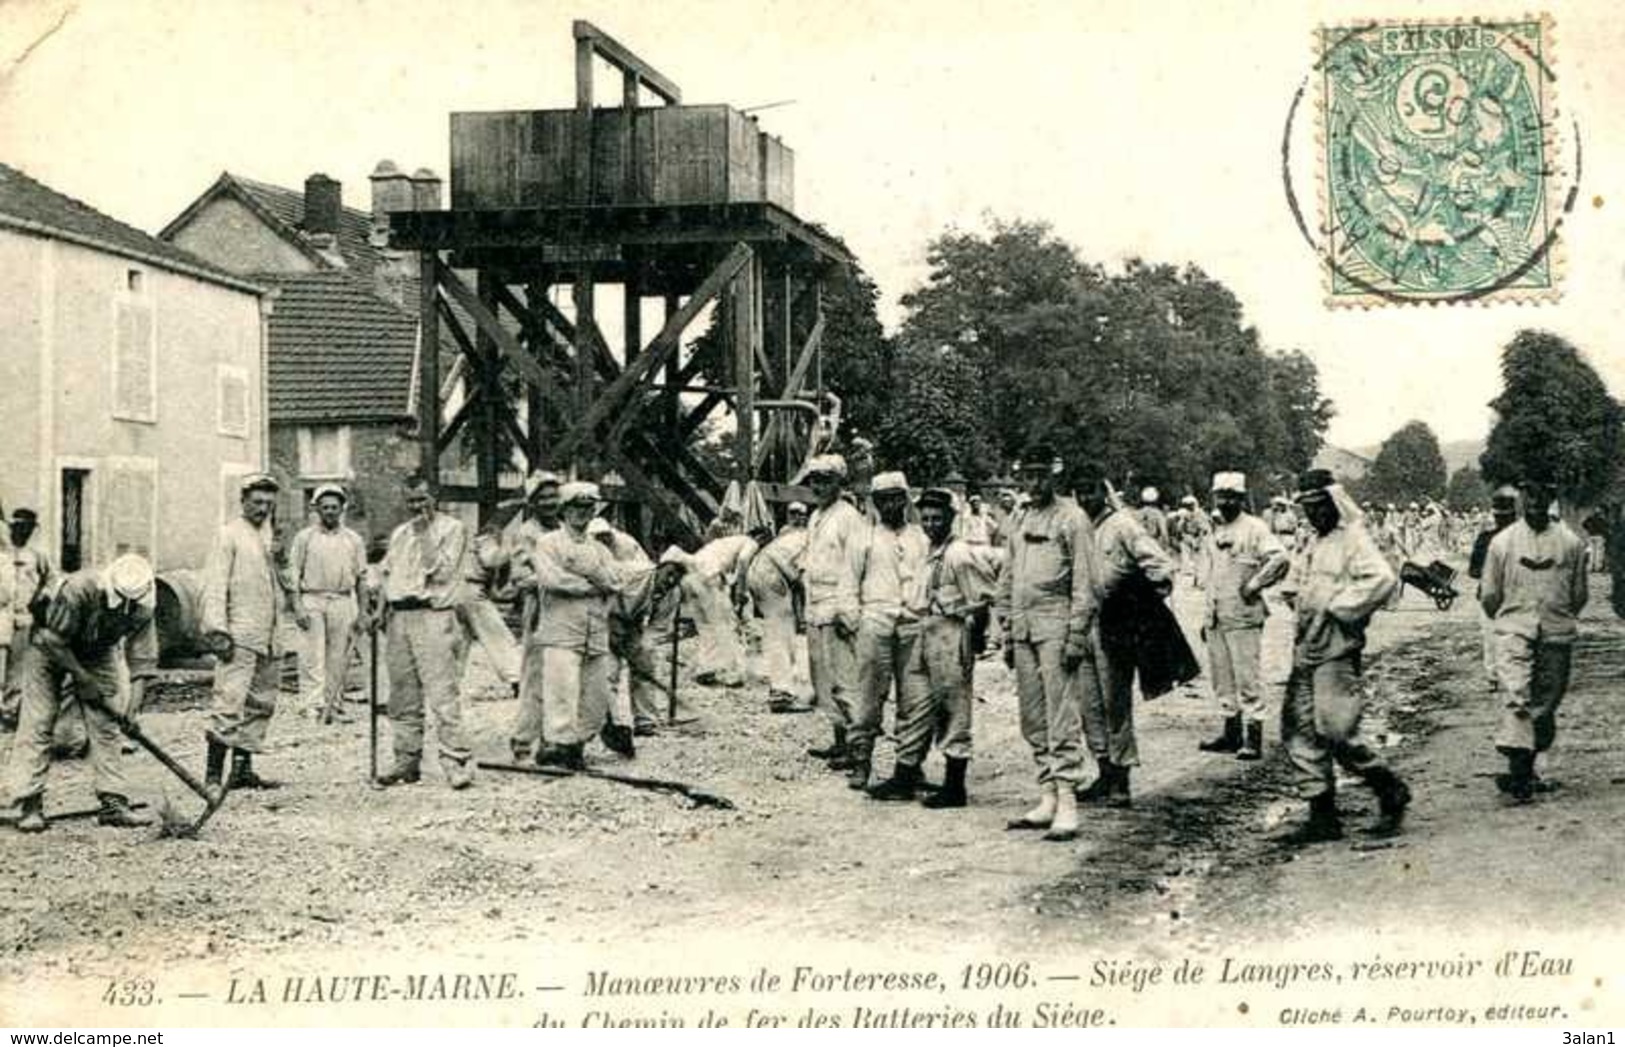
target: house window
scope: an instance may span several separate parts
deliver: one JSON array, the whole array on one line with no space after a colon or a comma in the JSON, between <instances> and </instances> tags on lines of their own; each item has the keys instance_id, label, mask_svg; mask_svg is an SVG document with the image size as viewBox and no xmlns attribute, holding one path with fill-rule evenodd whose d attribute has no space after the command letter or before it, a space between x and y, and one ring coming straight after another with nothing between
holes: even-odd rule
<instances>
[{"instance_id":1,"label":"house window","mask_svg":"<svg viewBox=\"0 0 1625 1047\"><path fill-rule=\"evenodd\" d=\"M142 292L144 275L141 270L132 268L126 271L126 289L133 294L139 295Z\"/></svg>"},{"instance_id":2,"label":"house window","mask_svg":"<svg viewBox=\"0 0 1625 1047\"><path fill-rule=\"evenodd\" d=\"M217 370L217 390L218 430L222 435L244 438L248 437L249 417L248 376L244 369L227 365L218 365Z\"/></svg>"},{"instance_id":3,"label":"house window","mask_svg":"<svg viewBox=\"0 0 1625 1047\"><path fill-rule=\"evenodd\" d=\"M157 462L151 458L112 457L104 461L100 502L102 511L102 557L109 559L127 553L136 553L151 561L154 557L157 535Z\"/></svg>"},{"instance_id":4,"label":"house window","mask_svg":"<svg viewBox=\"0 0 1625 1047\"><path fill-rule=\"evenodd\" d=\"M350 426L313 426L300 428L297 433L300 475L306 479L329 480L347 480L352 478Z\"/></svg>"},{"instance_id":5,"label":"house window","mask_svg":"<svg viewBox=\"0 0 1625 1047\"><path fill-rule=\"evenodd\" d=\"M142 299L122 297L115 300L115 340L112 365L113 379L113 415L124 420L156 423L156 348L153 304Z\"/></svg>"}]
</instances>

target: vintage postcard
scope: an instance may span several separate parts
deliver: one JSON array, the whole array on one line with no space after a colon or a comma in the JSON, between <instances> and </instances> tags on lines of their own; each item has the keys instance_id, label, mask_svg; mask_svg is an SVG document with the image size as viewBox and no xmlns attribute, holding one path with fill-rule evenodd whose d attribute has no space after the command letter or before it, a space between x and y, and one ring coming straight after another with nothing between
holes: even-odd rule
<instances>
[{"instance_id":1,"label":"vintage postcard","mask_svg":"<svg viewBox=\"0 0 1625 1047\"><path fill-rule=\"evenodd\" d=\"M385 0L0 0L0 947L0 1026L46 1030L336 1026L890 1028L1528 1028L1585 1036L1625 1022L1625 765L1622 406L1625 389L1625 20L1609 2L1092 2Z\"/></svg>"}]
</instances>

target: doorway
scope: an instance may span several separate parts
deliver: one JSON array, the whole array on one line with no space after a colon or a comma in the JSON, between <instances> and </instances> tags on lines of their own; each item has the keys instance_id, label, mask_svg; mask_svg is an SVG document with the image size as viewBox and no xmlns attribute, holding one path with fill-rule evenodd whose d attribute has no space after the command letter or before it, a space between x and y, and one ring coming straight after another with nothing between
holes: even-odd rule
<instances>
[{"instance_id":1,"label":"doorway","mask_svg":"<svg viewBox=\"0 0 1625 1047\"><path fill-rule=\"evenodd\" d=\"M64 573L82 569L88 534L88 528L86 520L86 495L90 474L89 469L62 469L61 474L61 542L59 562Z\"/></svg>"}]
</instances>

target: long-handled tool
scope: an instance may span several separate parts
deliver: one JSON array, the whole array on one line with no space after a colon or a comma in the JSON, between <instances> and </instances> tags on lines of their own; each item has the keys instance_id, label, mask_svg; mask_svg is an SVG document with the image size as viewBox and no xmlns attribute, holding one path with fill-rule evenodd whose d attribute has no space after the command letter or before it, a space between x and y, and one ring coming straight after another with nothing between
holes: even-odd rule
<instances>
[{"instance_id":1,"label":"long-handled tool","mask_svg":"<svg viewBox=\"0 0 1625 1047\"><path fill-rule=\"evenodd\" d=\"M476 764L481 769L536 775L551 778L586 777L625 785L649 791L681 795L698 805L726 810L733 810L736 806L726 798L685 783L669 780L627 775L596 769L574 771L560 767L481 761Z\"/></svg>"},{"instance_id":2,"label":"long-handled tool","mask_svg":"<svg viewBox=\"0 0 1625 1047\"><path fill-rule=\"evenodd\" d=\"M377 756L378 738L378 721L379 641L376 623L372 623L369 629L370 654L369 665L369 690L368 694L369 712L369 782L375 782L378 777Z\"/></svg>"},{"instance_id":3,"label":"long-handled tool","mask_svg":"<svg viewBox=\"0 0 1625 1047\"><path fill-rule=\"evenodd\" d=\"M99 805L94 807L69 810L51 814L46 817L47 822L52 823L61 821L82 820L96 817L105 809ZM20 817L17 813L0 812L0 825L15 825ZM143 802L134 802L129 804L129 810L144 810L149 806Z\"/></svg>"},{"instance_id":4,"label":"long-handled tool","mask_svg":"<svg viewBox=\"0 0 1625 1047\"><path fill-rule=\"evenodd\" d=\"M682 609L682 589L680 584L676 589L676 600L671 629L671 647L668 698L668 725L675 725L677 720L678 696L678 672Z\"/></svg>"},{"instance_id":5,"label":"long-handled tool","mask_svg":"<svg viewBox=\"0 0 1625 1047\"><path fill-rule=\"evenodd\" d=\"M78 698L88 708L94 708L109 718L123 734L143 748L176 776L193 792L205 801L206 807L198 819L173 835L195 837L223 804L228 791L220 787L211 787L200 781L185 766L178 762L147 736L138 724L129 717L112 709L95 693L88 694L80 693Z\"/></svg>"}]
</instances>

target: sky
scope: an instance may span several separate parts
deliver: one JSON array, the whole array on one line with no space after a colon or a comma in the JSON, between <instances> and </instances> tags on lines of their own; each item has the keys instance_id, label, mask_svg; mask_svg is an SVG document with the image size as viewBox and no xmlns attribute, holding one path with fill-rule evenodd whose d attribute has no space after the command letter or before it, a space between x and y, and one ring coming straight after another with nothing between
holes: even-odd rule
<instances>
[{"instance_id":1,"label":"sky","mask_svg":"<svg viewBox=\"0 0 1625 1047\"><path fill-rule=\"evenodd\" d=\"M1314 27L1387 18L1525 15L1527 4L1273 3L903 2L558 2L540 0L0 0L0 159L129 223L157 232L224 170L296 188L315 170L341 180L347 205L370 206L368 175L381 158L446 174L450 111L571 107L574 100L572 18L590 19L682 85L685 102L761 106L761 125L796 150L796 211L841 233L883 292L882 318L895 329L902 296L925 279L927 243L947 228L982 229L990 218L1044 220L1092 261L1195 263L1232 288L1267 347L1309 352L1337 409L1329 441L1348 448L1374 445L1411 418L1428 422L1443 440L1482 438L1491 424L1500 350L1521 327L1552 329L1581 347L1617 394L1625 393L1625 184L1625 19L1610 18L1611 3L1553 0L1555 89L1562 120L1577 123L1583 158L1578 206L1564 227L1564 294L1560 303L1327 309L1321 270L1287 208L1280 154L1291 100L1311 71ZM1287 137L1293 185L1315 222L1313 91ZM1574 142L1564 134L1564 177L1572 177Z\"/></svg>"}]
</instances>

